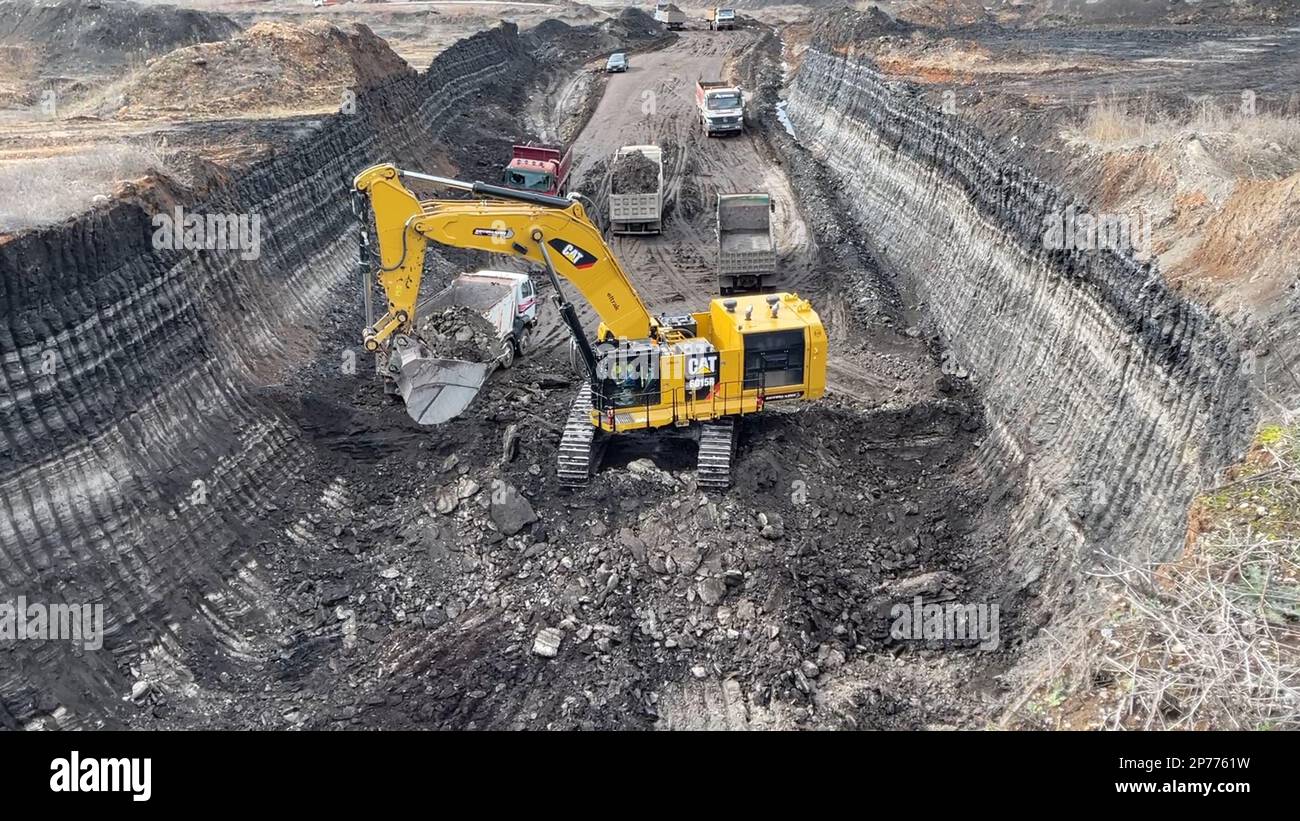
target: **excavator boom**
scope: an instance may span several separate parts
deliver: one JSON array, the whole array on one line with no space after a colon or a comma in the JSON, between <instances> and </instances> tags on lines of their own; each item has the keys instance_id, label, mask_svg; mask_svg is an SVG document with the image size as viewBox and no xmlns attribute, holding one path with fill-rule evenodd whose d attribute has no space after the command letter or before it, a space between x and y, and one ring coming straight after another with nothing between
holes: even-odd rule
<instances>
[{"instance_id":1,"label":"excavator boom","mask_svg":"<svg viewBox=\"0 0 1300 821\"><path fill-rule=\"evenodd\" d=\"M377 165L356 176L355 189L369 196L380 249L380 282L389 298L388 312L367 333L367 349L376 350L394 331L410 331L423 270L425 242L519 256L555 272L578 290L601 319L606 333L614 338L638 338L657 335L658 323L615 258L607 253L605 243L580 202L489 185L400 171L391 165ZM401 182L403 177L466 190L492 199L442 200L421 201Z\"/></svg>"}]
</instances>

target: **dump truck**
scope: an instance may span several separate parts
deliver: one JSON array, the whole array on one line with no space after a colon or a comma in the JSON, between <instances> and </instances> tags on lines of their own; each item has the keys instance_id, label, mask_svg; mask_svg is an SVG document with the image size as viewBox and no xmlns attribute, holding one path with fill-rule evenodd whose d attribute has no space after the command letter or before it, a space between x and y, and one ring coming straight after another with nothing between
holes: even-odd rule
<instances>
[{"instance_id":1,"label":"dump truck","mask_svg":"<svg viewBox=\"0 0 1300 821\"><path fill-rule=\"evenodd\" d=\"M654 14L654 19L664 25L667 29L677 31L684 29L687 21L687 16L679 7L671 3L658 2Z\"/></svg>"},{"instance_id":2,"label":"dump truck","mask_svg":"<svg viewBox=\"0 0 1300 821\"><path fill-rule=\"evenodd\" d=\"M699 79L696 88L696 100L704 133L709 136L717 134L740 134L744 127L744 98L740 87L721 81L707 81Z\"/></svg>"},{"instance_id":3,"label":"dump truck","mask_svg":"<svg viewBox=\"0 0 1300 821\"><path fill-rule=\"evenodd\" d=\"M717 201L717 218L718 276L720 293L724 296L741 293L763 293L773 291L777 262L770 217L774 207L770 195L764 192L719 194Z\"/></svg>"},{"instance_id":4,"label":"dump truck","mask_svg":"<svg viewBox=\"0 0 1300 821\"><path fill-rule=\"evenodd\" d=\"M452 418L466 407L495 368L508 368L528 350L528 335L537 322L537 293L528 274L493 270L481 270L456 276L447 287L415 305L414 332L392 348L387 364L392 392L401 395L409 415L420 424L437 424ZM469 359L456 358L458 351L470 349L476 354ZM480 316L481 323L466 314Z\"/></svg>"},{"instance_id":5,"label":"dump truck","mask_svg":"<svg viewBox=\"0 0 1300 821\"><path fill-rule=\"evenodd\" d=\"M735 13L734 9L728 8L711 8L709 12L708 20L710 29L715 31L735 29Z\"/></svg>"},{"instance_id":6,"label":"dump truck","mask_svg":"<svg viewBox=\"0 0 1300 821\"><path fill-rule=\"evenodd\" d=\"M572 149L565 151L558 147L530 144L512 146L512 155L504 175L504 184L510 188L556 196L566 195L572 156Z\"/></svg>"},{"instance_id":7,"label":"dump truck","mask_svg":"<svg viewBox=\"0 0 1300 821\"><path fill-rule=\"evenodd\" d=\"M663 178L662 150L656 145L633 145L619 148L613 160L609 197L610 229L614 234L634 235L657 234L662 232Z\"/></svg>"}]
</instances>

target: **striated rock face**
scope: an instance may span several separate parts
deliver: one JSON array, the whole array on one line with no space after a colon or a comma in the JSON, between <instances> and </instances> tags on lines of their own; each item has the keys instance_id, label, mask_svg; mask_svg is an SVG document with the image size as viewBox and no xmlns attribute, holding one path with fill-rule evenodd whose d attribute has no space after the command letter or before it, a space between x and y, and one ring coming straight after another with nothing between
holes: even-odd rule
<instances>
[{"instance_id":1,"label":"striated rock face","mask_svg":"<svg viewBox=\"0 0 1300 821\"><path fill-rule=\"evenodd\" d=\"M951 354L950 362L976 379L986 400L990 435L981 462L996 481L1020 484L1025 495L1015 520L1014 575L1068 597L1085 566L1104 553L1140 562L1151 556L1168 557L1181 546L1190 494L1239 450L1254 419L1238 348L1221 322L1167 290L1157 273L1124 253L1044 250L1044 220L1071 204L1067 194L1035 178L969 126L920 102L907 88L887 81L853 51L852 38L832 35L809 48L791 90L787 111L802 142L831 169L865 236L869 236L882 260L916 290Z\"/></svg>"},{"instance_id":2,"label":"striated rock face","mask_svg":"<svg viewBox=\"0 0 1300 821\"><path fill-rule=\"evenodd\" d=\"M192 213L257 216L262 230L256 260L248 251L175 251L156 248L156 227L140 202L117 201L65 225L22 233L0 244L0 602L104 602L104 648L92 651L68 642L17 641L0 644L0 724L14 727L64 706L65 724L107 722L133 686L131 660L146 648L160 667L179 657L190 668L210 657L261 658L275 646L273 592L258 580L252 552L259 540L283 540L292 534L267 528L291 498L319 506L327 490L301 477L304 446L296 429L260 388L288 378L313 355L310 328L336 304L357 304L357 224L346 192L355 173L370 163L391 159L407 167L430 167L435 149L454 144L451 115L477 104L489 84L518 88L537 69L511 25L464 40L437 57L426 73L398 80L359 97L355 114L330 117L315 134L203 197L152 190L139 193L167 214L178 204Z\"/></svg>"}]
</instances>

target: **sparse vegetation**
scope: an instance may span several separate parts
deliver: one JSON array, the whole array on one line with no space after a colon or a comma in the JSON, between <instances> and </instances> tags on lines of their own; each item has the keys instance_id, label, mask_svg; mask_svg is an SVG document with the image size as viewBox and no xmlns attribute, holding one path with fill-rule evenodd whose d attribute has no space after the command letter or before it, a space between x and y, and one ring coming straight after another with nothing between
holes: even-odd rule
<instances>
[{"instance_id":1,"label":"sparse vegetation","mask_svg":"<svg viewBox=\"0 0 1300 821\"><path fill-rule=\"evenodd\" d=\"M119 182L142 177L152 171L167 171L168 148L165 141L139 141L96 146L93 150L45 158L27 159L0 163L0 233L53 223L75 215L87 209L96 195L109 195Z\"/></svg>"},{"instance_id":2,"label":"sparse vegetation","mask_svg":"<svg viewBox=\"0 0 1300 821\"><path fill-rule=\"evenodd\" d=\"M1120 692L1105 722L1113 727L1279 729L1300 727L1300 514L1300 427L1271 425L1260 430L1247 461L1230 475L1227 482L1201 496L1194 505L1189 546L1180 561L1153 570L1134 568L1117 576L1123 592L1105 630L1108 647L1098 667Z\"/></svg>"},{"instance_id":3,"label":"sparse vegetation","mask_svg":"<svg viewBox=\"0 0 1300 821\"><path fill-rule=\"evenodd\" d=\"M1190 101L1182 112L1173 112L1160 108L1149 97L1133 101L1112 97L1099 97L1089 107L1081 123L1070 136L1097 147L1108 149L1155 145L1177 139L1189 133L1205 135L1232 135L1240 139L1272 143L1288 153L1300 153L1300 100L1293 96L1283 105L1267 106L1257 99L1253 115L1242 106L1232 106L1211 100Z\"/></svg>"}]
</instances>

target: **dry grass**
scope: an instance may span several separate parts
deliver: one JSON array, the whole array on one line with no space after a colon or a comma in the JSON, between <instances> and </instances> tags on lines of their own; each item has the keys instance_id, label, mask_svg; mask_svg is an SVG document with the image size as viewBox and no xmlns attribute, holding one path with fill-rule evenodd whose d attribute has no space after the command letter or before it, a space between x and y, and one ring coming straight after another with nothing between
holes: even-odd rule
<instances>
[{"instance_id":1,"label":"dry grass","mask_svg":"<svg viewBox=\"0 0 1300 821\"><path fill-rule=\"evenodd\" d=\"M1192 102L1178 115L1157 111L1149 99L1130 102L1116 98L1097 98L1089 108L1074 135L1097 148L1110 149L1155 145L1176 140L1191 133L1206 135L1232 135L1244 140L1277 144L1283 150L1293 154L1300 152L1300 103L1294 97L1284 105L1269 109L1257 100L1254 114L1246 114L1240 106L1226 106L1211 100Z\"/></svg>"},{"instance_id":2,"label":"dry grass","mask_svg":"<svg viewBox=\"0 0 1300 821\"><path fill-rule=\"evenodd\" d=\"M57 222L87 210L97 195L109 195L118 183L144 176L151 171L166 171L169 150L165 141L140 142L99 145L90 150L56 157L10 161L0 165L0 233Z\"/></svg>"},{"instance_id":3,"label":"dry grass","mask_svg":"<svg viewBox=\"0 0 1300 821\"><path fill-rule=\"evenodd\" d=\"M1155 569L1130 567L1112 576L1121 588L1120 606L1106 629L1109 647L1098 666L1115 681L1119 697L1108 711L1108 726L1153 729L1300 729L1300 428L1274 426L1262 430L1247 462L1225 484L1198 498L1193 514L1193 541L1181 561Z\"/></svg>"},{"instance_id":4,"label":"dry grass","mask_svg":"<svg viewBox=\"0 0 1300 821\"><path fill-rule=\"evenodd\" d=\"M955 81L969 82L981 77L1041 75L1078 71L1088 67L1083 63L1046 54L1025 54L1014 52L997 53L975 43L946 39L941 41L916 43L890 48L876 55L876 62L886 72L915 78L925 82L945 83Z\"/></svg>"}]
</instances>

